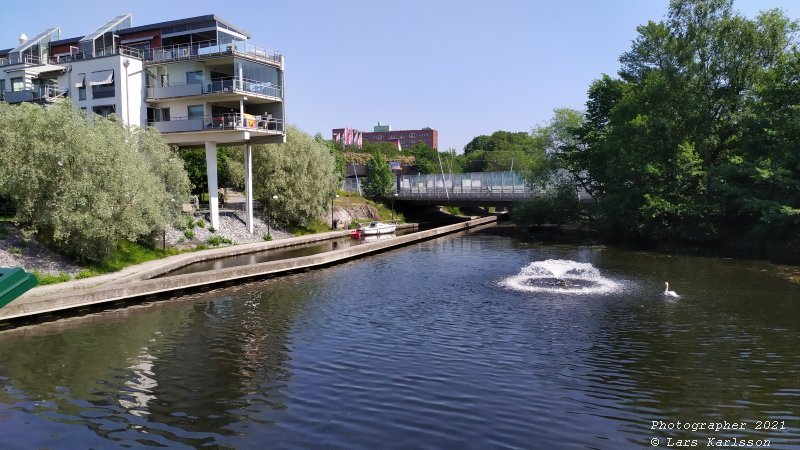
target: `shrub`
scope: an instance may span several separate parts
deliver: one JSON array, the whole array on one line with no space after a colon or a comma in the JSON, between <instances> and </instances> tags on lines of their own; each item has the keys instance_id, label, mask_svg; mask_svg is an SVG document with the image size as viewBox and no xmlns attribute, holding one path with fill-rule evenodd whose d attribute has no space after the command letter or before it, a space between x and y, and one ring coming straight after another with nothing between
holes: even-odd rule
<instances>
[{"instance_id":1,"label":"shrub","mask_svg":"<svg viewBox=\"0 0 800 450\"><path fill-rule=\"evenodd\" d=\"M196 224L196 226L202 229L203 229L207 226L206 225L205 221L201 220L198 220L195 224Z\"/></svg>"},{"instance_id":2,"label":"shrub","mask_svg":"<svg viewBox=\"0 0 800 450\"><path fill-rule=\"evenodd\" d=\"M211 226L208 229L210 233L216 233L216 231L217 231L215 227Z\"/></svg>"},{"instance_id":3,"label":"shrub","mask_svg":"<svg viewBox=\"0 0 800 450\"><path fill-rule=\"evenodd\" d=\"M263 240L266 241L271 241L272 239L272 238L271 234L266 234L263 236Z\"/></svg>"},{"instance_id":4,"label":"shrub","mask_svg":"<svg viewBox=\"0 0 800 450\"><path fill-rule=\"evenodd\" d=\"M188 241L194 238L195 236L195 232L192 230L188 230L184 231L184 235Z\"/></svg>"},{"instance_id":5,"label":"shrub","mask_svg":"<svg viewBox=\"0 0 800 450\"><path fill-rule=\"evenodd\" d=\"M181 204L188 194L188 179L180 161L156 130L148 128L127 128L119 121L95 116L90 124L85 117L69 100L46 108L31 104L12 106L0 102L0 190L14 203L17 221L22 225L23 235L29 237L35 235L58 250L83 261L102 261L123 239L134 240L160 231L179 213Z\"/></svg>"},{"instance_id":6,"label":"shrub","mask_svg":"<svg viewBox=\"0 0 800 450\"><path fill-rule=\"evenodd\" d=\"M216 235L209 237L206 241L207 244L213 246L219 246L225 244L233 245L234 243L231 239Z\"/></svg>"}]
</instances>

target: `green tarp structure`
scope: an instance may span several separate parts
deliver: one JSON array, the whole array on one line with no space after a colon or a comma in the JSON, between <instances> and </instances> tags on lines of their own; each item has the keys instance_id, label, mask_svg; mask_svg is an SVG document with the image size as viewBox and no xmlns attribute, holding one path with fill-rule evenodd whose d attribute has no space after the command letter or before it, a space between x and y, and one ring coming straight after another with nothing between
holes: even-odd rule
<instances>
[{"instance_id":1,"label":"green tarp structure","mask_svg":"<svg viewBox=\"0 0 800 450\"><path fill-rule=\"evenodd\" d=\"M18 297L37 285L38 281L34 275L27 273L20 268L0 268L0 308L4 307Z\"/></svg>"}]
</instances>

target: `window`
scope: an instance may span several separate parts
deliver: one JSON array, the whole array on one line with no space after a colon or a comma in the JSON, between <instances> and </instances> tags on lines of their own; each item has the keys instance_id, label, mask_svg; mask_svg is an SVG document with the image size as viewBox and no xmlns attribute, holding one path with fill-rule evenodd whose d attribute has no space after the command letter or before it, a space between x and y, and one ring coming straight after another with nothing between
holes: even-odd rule
<instances>
[{"instance_id":1,"label":"window","mask_svg":"<svg viewBox=\"0 0 800 450\"><path fill-rule=\"evenodd\" d=\"M203 72L201 71L193 71L191 72L187 72L186 75L186 83L189 84L202 84L203 80Z\"/></svg>"},{"instance_id":2,"label":"window","mask_svg":"<svg viewBox=\"0 0 800 450\"><path fill-rule=\"evenodd\" d=\"M196 119L202 119L204 115L204 105L191 105L187 107L188 111L188 116L189 120Z\"/></svg>"},{"instance_id":3,"label":"window","mask_svg":"<svg viewBox=\"0 0 800 450\"><path fill-rule=\"evenodd\" d=\"M75 87L78 89L79 100L86 100L86 92L85 73L81 73L77 75Z\"/></svg>"},{"instance_id":4,"label":"window","mask_svg":"<svg viewBox=\"0 0 800 450\"><path fill-rule=\"evenodd\" d=\"M147 107L147 119L149 123L156 122L166 121L170 121L170 108L151 108Z\"/></svg>"},{"instance_id":5,"label":"window","mask_svg":"<svg viewBox=\"0 0 800 450\"><path fill-rule=\"evenodd\" d=\"M89 84L92 88L92 95L93 99L115 97L115 89L114 70L104 70L100 71L92 72Z\"/></svg>"},{"instance_id":6,"label":"window","mask_svg":"<svg viewBox=\"0 0 800 450\"><path fill-rule=\"evenodd\" d=\"M24 85L24 80L21 76L17 78L11 78L11 90L12 92L16 92L24 90L25 86Z\"/></svg>"},{"instance_id":7,"label":"window","mask_svg":"<svg viewBox=\"0 0 800 450\"><path fill-rule=\"evenodd\" d=\"M79 87L78 90L78 100L86 100L86 88L84 87Z\"/></svg>"},{"instance_id":8,"label":"window","mask_svg":"<svg viewBox=\"0 0 800 450\"><path fill-rule=\"evenodd\" d=\"M94 113L102 116L105 117L115 113L115 105L102 105L100 106L96 106L92 108L93 112Z\"/></svg>"},{"instance_id":9,"label":"window","mask_svg":"<svg viewBox=\"0 0 800 450\"><path fill-rule=\"evenodd\" d=\"M0 80L0 101L4 99L5 85L5 80Z\"/></svg>"}]
</instances>

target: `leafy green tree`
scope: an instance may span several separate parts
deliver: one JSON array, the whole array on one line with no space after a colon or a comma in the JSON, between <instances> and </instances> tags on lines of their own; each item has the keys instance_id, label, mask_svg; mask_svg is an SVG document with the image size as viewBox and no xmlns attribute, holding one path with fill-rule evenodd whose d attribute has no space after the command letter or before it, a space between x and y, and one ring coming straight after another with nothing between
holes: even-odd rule
<instances>
[{"instance_id":1,"label":"leafy green tree","mask_svg":"<svg viewBox=\"0 0 800 450\"><path fill-rule=\"evenodd\" d=\"M181 147L178 155L182 158L192 186L191 193L195 195L201 195L208 192L208 186L206 157L205 148L199 147ZM218 185L221 187L238 187L243 186L243 157L240 149L237 151L227 147L218 147L217 154L217 169ZM235 152L238 158L230 154ZM237 167L230 167L235 164Z\"/></svg>"},{"instance_id":2,"label":"leafy green tree","mask_svg":"<svg viewBox=\"0 0 800 450\"><path fill-rule=\"evenodd\" d=\"M180 160L166 144L156 131L147 129L126 129L119 121L95 116L89 124L84 116L70 101L44 108L30 104L15 106L0 104L0 194L9 197L16 206L16 218L27 237L35 236L63 253L85 261L102 261L115 248L120 240L134 240L160 232L177 212L188 195L188 181Z\"/></svg>"},{"instance_id":3,"label":"leafy green tree","mask_svg":"<svg viewBox=\"0 0 800 450\"><path fill-rule=\"evenodd\" d=\"M325 213L331 198L339 187L334 158L327 146L295 127L291 126L287 128L287 140L285 144L276 144L256 145L253 149L253 175L254 197L266 208L270 208L275 222L291 227L307 225L312 219ZM278 198L273 200L275 194Z\"/></svg>"},{"instance_id":4,"label":"leafy green tree","mask_svg":"<svg viewBox=\"0 0 800 450\"><path fill-rule=\"evenodd\" d=\"M766 11L751 21L733 11L731 0L672 0L666 20L642 25L631 49L620 57L619 79L605 76L591 85L585 120L561 152L560 165L598 199L600 225L611 235L629 239L671 239L701 241L716 240L761 228L796 227L794 212L798 206L791 187L792 159L782 158L780 136L791 136L792 118L780 111L788 105L777 98L791 98L791 86L782 83L781 67L796 53L797 25L778 11Z\"/></svg>"},{"instance_id":5,"label":"leafy green tree","mask_svg":"<svg viewBox=\"0 0 800 450\"><path fill-rule=\"evenodd\" d=\"M377 200L383 200L389 198L394 191L394 177L388 164L382 153L376 151L367 165L367 178L364 183L364 193L366 197Z\"/></svg>"},{"instance_id":6,"label":"leafy green tree","mask_svg":"<svg viewBox=\"0 0 800 450\"><path fill-rule=\"evenodd\" d=\"M414 157L414 165L416 166L420 173L424 174L439 173L440 171L439 161L436 149L433 148L422 142L419 142L411 148L404 152L406 152Z\"/></svg>"}]
</instances>

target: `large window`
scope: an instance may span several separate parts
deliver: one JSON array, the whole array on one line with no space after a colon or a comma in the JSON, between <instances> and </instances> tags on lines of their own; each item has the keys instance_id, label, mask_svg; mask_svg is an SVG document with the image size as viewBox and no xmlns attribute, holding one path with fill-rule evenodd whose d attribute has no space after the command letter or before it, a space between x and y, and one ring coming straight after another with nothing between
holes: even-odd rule
<instances>
[{"instance_id":1,"label":"large window","mask_svg":"<svg viewBox=\"0 0 800 450\"><path fill-rule=\"evenodd\" d=\"M92 86L92 95L93 99L115 97L115 87L114 70L104 70L100 71L92 72L89 84Z\"/></svg>"},{"instance_id":2,"label":"large window","mask_svg":"<svg viewBox=\"0 0 800 450\"><path fill-rule=\"evenodd\" d=\"M189 84L202 84L203 80L203 72L201 71L192 71L186 73L186 83Z\"/></svg>"},{"instance_id":3,"label":"large window","mask_svg":"<svg viewBox=\"0 0 800 450\"><path fill-rule=\"evenodd\" d=\"M4 98L5 86L5 80L0 80L0 100L1 102Z\"/></svg>"},{"instance_id":4,"label":"large window","mask_svg":"<svg viewBox=\"0 0 800 450\"><path fill-rule=\"evenodd\" d=\"M197 119L202 119L204 115L204 105L191 105L187 107L188 111L188 120Z\"/></svg>"},{"instance_id":5,"label":"large window","mask_svg":"<svg viewBox=\"0 0 800 450\"><path fill-rule=\"evenodd\" d=\"M115 114L115 105L102 105L100 106L96 106L92 108L92 109L94 113L105 117L111 114Z\"/></svg>"},{"instance_id":6,"label":"large window","mask_svg":"<svg viewBox=\"0 0 800 450\"><path fill-rule=\"evenodd\" d=\"M11 89L14 93L15 92L21 91L25 89L24 80L24 78L20 77L17 78L11 78Z\"/></svg>"},{"instance_id":7,"label":"large window","mask_svg":"<svg viewBox=\"0 0 800 450\"><path fill-rule=\"evenodd\" d=\"M155 108L147 107L147 119L149 123L156 122L166 121L170 121L170 108Z\"/></svg>"}]
</instances>

